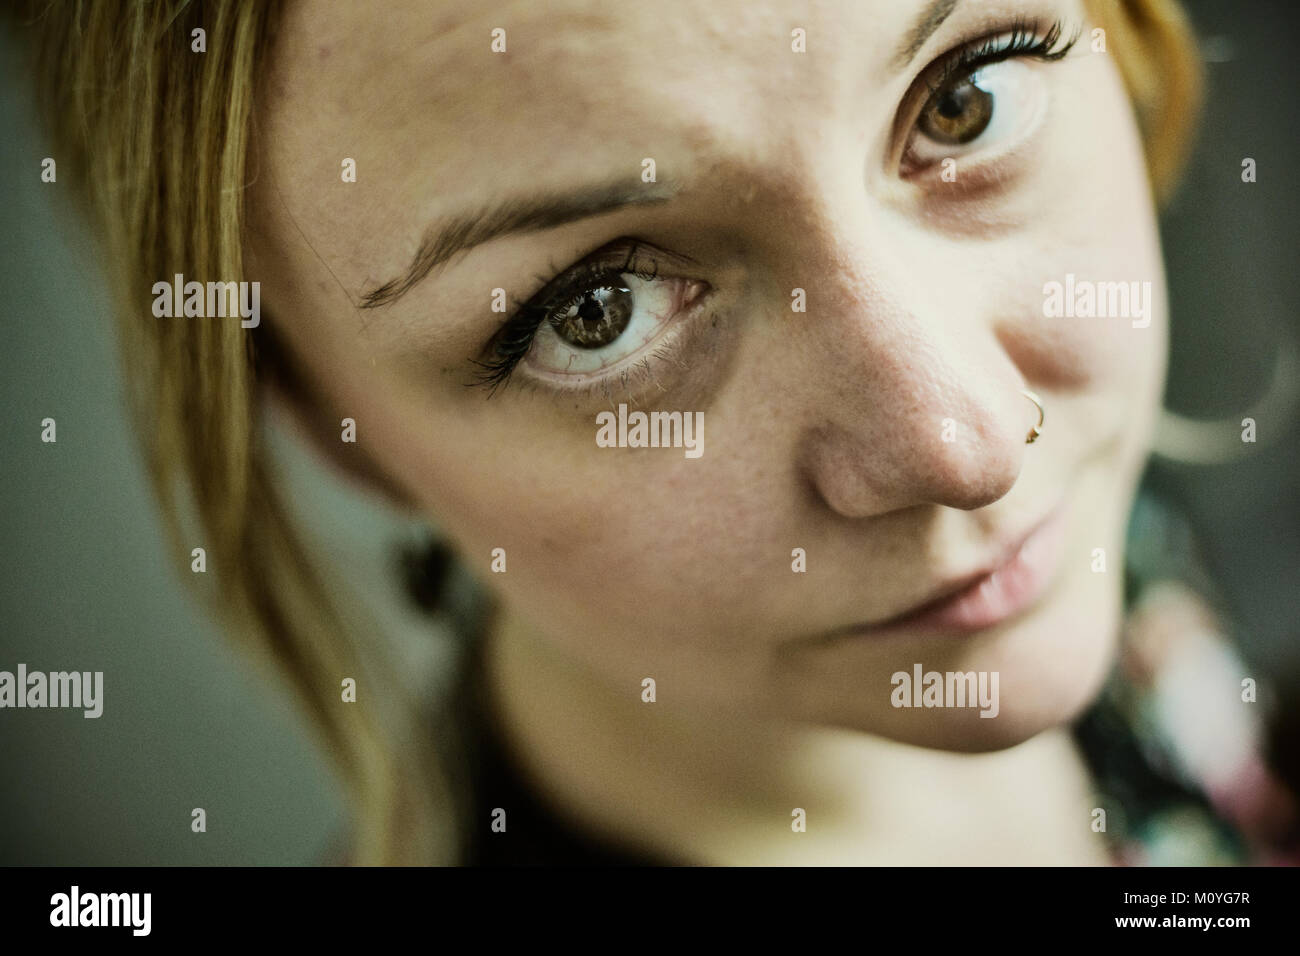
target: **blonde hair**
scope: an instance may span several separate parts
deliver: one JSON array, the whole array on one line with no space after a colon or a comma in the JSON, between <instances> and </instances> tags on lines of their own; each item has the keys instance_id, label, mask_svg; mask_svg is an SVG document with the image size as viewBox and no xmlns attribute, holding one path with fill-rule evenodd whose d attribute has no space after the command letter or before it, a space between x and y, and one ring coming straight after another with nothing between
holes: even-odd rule
<instances>
[{"instance_id":1,"label":"blonde hair","mask_svg":"<svg viewBox=\"0 0 1300 956\"><path fill-rule=\"evenodd\" d=\"M447 862L455 848L434 746L415 701L403 708L410 718L396 724L372 708L375 692L341 705L340 679L370 673L369 687L401 685L374 641L362 641L331 604L319 568L313 567L284 505L259 431L258 370L252 338L235 322L158 322L145 304L144 291L175 274L228 281L243 279L242 242L252 112L259 67L272 39L280 3L232 1L32 3L15 25L31 45L41 105L64 168L75 176L109 262L135 419L176 553L187 555L185 509L192 503L209 554L220 607L242 645L273 661L303 702L352 794L356 829L352 859L363 864ZM1168 198L1182 162L1200 97L1199 64L1186 20L1173 0L1087 0L1133 98L1155 194ZM206 30L206 54L191 55L191 30Z\"/></svg>"}]
</instances>

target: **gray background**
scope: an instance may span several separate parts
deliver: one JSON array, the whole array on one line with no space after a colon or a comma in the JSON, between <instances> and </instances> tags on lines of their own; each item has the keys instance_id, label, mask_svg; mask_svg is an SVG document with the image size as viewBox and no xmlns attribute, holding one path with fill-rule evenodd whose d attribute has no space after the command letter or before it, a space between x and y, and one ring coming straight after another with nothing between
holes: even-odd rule
<instances>
[{"instance_id":1,"label":"gray background","mask_svg":"<svg viewBox=\"0 0 1300 956\"><path fill-rule=\"evenodd\" d=\"M0 447L5 492L0 509L0 668L105 670L105 716L88 721L77 711L0 711L0 864L302 863L321 860L345 819L336 783L312 747L308 729L270 678L238 658L181 586L189 555L169 555L124 414L121 376L104 292L85 238L49 201L54 188L39 183L39 159L49 154L33 124L27 93L12 78L12 41L0 36L6 72L0 92L0 128L6 129L0 171L6 190L0 273L8 336L0 357ZM1297 156L1295 34L1287 4L1190 3L1211 58L1209 110L1186 188L1163 222L1174 326L1167 406L1190 415L1239 419L1264 389L1280 335L1300 342L1300 276L1296 268L1298 201L1292 164ZM1238 464L1192 469L1155 464L1152 480L1185 498L1205 535L1211 560L1242 626L1243 653L1290 688L1297 672L1296 583L1300 580L1296 420L1259 422L1275 440ZM382 615L419 641L422 623L402 605L389 569L393 543L410 529L366 499L305 467L306 498L322 517L324 541L353 567L368 575ZM41 444L39 422L47 416L58 420L58 443ZM1258 183L1242 185L1239 166L1246 155L1258 161ZM190 833L191 808L207 809L208 833Z\"/></svg>"},{"instance_id":2,"label":"gray background","mask_svg":"<svg viewBox=\"0 0 1300 956\"><path fill-rule=\"evenodd\" d=\"M7 187L0 271L8 334L0 359L0 448L5 490L0 510L0 669L105 671L104 713L96 720L71 710L0 710L0 862L71 864L303 863L319 856L342 811L330 773L309 749L306 727L270 681L237 659L210 619L183 592L179 572L189 573L188 556L166 554L161 525L126 418L122 379L108 304L87 240L49 201L53 189L33 174L46 154L24 97L6 75L0 119L6 134L0 173ZM190 813L195 806L208 811L208 833L191 834ZM47 416L57 421L57 444L41 444L39 422ZM12 62L12 40L3 36L5 61Z\"/></svg>"}]
</instances>

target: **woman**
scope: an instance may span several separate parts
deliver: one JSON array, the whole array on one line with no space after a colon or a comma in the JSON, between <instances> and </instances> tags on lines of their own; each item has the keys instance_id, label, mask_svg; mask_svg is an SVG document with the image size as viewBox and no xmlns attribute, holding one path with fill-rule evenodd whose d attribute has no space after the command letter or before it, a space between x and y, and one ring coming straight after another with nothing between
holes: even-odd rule
<instances>
[{"instance_id":1,"label":"woman","mask_svg":"<svg viewBox=\"0 0 1300 956\"><path fill-rule=\"evenodd\" d=\"M1171 2L844 2L791 13L781 4L550 5L497 11L422 2L387 4L382 15L309 0L280 6L225 2L33 11L28 22L65 165L76 169L118 275L125 348L156 483L172 516L191 492L198 524L174 519L178 555L202 542L235 633L252 635L300 691L358 798L347 858L361 862L1104 863L1125 857L1113 838L1142 833L1099 756L1125 754L1123 729L1094 707L1115 664L1126 601L1124 540L1161 397L1168 325L1153 199L1171 190L1194 109L1198 77L1185 24ZM266 443L274 412L296 423L327 459L440 530L432 565L456 564L475 584L441 590L419 573L423 593L456 601L468 651L459 691L437 707L351 608L346 573L300 544ZM1207 607L1167 590L1133 617L1139 688L1185 645L1150 636ZM1292 804L1254 760L1269 820L1250 839L1272 842L1293 822ZM224 308L208 283L239 283L243 311Z\"/></svg>"}]
</instances>

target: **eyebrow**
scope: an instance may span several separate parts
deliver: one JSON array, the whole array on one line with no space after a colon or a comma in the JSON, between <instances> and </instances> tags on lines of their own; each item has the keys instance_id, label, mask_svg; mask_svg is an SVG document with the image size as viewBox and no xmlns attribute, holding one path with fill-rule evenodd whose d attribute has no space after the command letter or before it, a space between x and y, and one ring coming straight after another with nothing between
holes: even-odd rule
<instances>
[{"instance_id":1,"label":"eyebrow","mask_svg":"<svg viewBox=\"0 0 1300 956\"><path fill-rule=\"evenodd\" d=\"M675 184L630 184L625 181L585 187L571 192L546 194L540 197L508 199L471 213L460 214L427 229L411 262L405 272L362 294L360 308L374 308L392 304L433 271L457 254L505 235L541 231L627 207L666 203L680 192Z\"/></svg>"},{"instance_id":2,"label":"eyebrow","mask_svg":"<svg viewBox=\"0 0 1300 956\"><path fill-rule=\"evenodd\" d=\"M899 49L894 58L896 69L905 65L917 54L927 41L950 15L961 0L931 0L918 18L909 35L907 40Z\"/></svg>"}]
</instances>

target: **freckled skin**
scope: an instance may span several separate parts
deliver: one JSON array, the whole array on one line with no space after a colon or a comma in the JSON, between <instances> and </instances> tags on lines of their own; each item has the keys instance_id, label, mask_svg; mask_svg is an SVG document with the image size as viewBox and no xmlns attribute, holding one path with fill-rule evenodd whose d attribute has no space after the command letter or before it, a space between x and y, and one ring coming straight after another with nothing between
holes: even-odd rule
<instances>
[{"instance_id":1,"label":"freckled skin","mask_svg":"<svg viewBox=\"0 0 1300 956\"><path fill-rule=\"evenodd\" d=\"M907 779L964 787L972 806L998 807L1007 795L943 751L995 751L982 759L1069 811L1084 784L1060 728L1092 698L1111 661L1120 612L1123 530L1162 388L1166 324L1161 258L1137 133L1113 60L1079 45L1063 63L1027 63L1021 73L1044 116L999 144L960 146L957 182L898 176L893 125L920 70L972 34L1007 26L991 4L969 0L901 73L888 65L920 5L885 1L814 4L793 23L781 4L516 4L465 15L439 3L398 2L381 18L310 0L289 6L259 104L258 177L250 188L250 278L261 279L273 326L326 402L361 423L362 450L412 508L433 518L503 604L493 659L506 717L532 769L591 823L706 856L772 859L761 838L697 829L741 789L781 806L860 807L863 786L885 791L872 806L908 834ZM564 396L516 381L492 398L463 384L504 316L489 311L491 289L506 287L513 307L555 271L626 235L693 259L709 299L671 362L654 357L632 395ZM901 638L809 651L808 638L913 608L944 580L979 566L1063 498L1068 510L1065 564L1048 597L1023 618L966 638ZM429 222L505 196L623 176L636 183L646 156L685 190L673 203L630 209L477 247L381 312L358 313L360 293L404 269ZM921 661L927 670L999 671L1002 706L993 721L955 710L906 711L891 707L889 675ZM1156 301L1151 326L1134 330L1126 319L1044 319L1042 285L1069 272L1098 280L1152 280ZM623 400L639 408L705 412L705 452L597 448L595 414ZM846 809L840 836L880 861L890 840ZM1025 15L1083 21L1079 2L1026 4ZM1032 448L1023 439L1038 415L1019 389L1042 396L1047 424ZM660 688L653 719L638 695L647 674ZM357 158L357 183L339 183L339 157ZM1018 857L1005 833L984 861ZM508 574L487 573L494 547L508 552ZM491 54L489 32L505 26L509 53ZM807 30L808 53L788 52L792 27ZM1093 547L1108 552L1107 574L1089 571ZM807 573L790 571L793 547L806 549ZM807 312L791 312L791 289L807 290ZM943 419L957 421L959 441L940 441ZM691 788L694 825L676 819Z\"/></svg>"}]
</instances>

